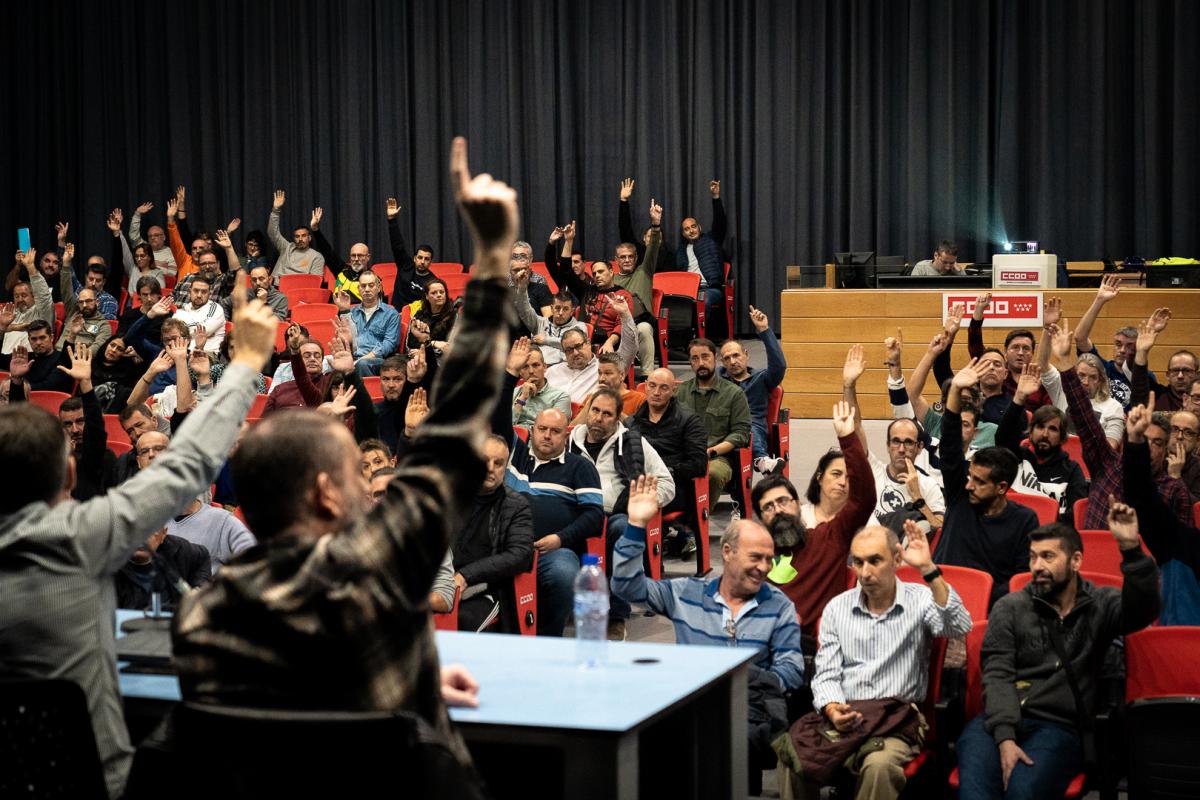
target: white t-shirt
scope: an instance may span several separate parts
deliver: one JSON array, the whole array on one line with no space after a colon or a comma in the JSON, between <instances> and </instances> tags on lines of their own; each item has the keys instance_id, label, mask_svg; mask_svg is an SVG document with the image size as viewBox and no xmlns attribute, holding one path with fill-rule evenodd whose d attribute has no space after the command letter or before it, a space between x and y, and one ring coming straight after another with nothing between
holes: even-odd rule
<instances>
[{"instance_id":1,"label":"white t-shirt","mask_svg":"<svg viewBox=\"0 0 1200 800\"><path fill-rule=\"evenodd\" d=\"M887 464L868 451L869 461L872 469L877 493L877 503L873 513L877 521L913 501L905 484L891 478L887 472ZM931 512L941 515L945 513L945 503L943 493L937 482L918 467L920 474L918 481L921 493Z\"/></svg>"}]
</instances>

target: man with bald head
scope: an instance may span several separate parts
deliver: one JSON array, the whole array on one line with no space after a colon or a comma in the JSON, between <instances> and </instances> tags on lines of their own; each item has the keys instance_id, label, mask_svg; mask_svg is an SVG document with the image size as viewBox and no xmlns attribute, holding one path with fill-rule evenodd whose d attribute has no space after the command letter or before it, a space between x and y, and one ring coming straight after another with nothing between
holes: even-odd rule
<instances>
[{"instance_id":1,"label":"man with bald head","mask_svg":"<svg viewBox=\"0 0 1200 800\"><path fill-rule=\"evenodd\" d=\"M694 577L654 580L646 577L643 566L646 526L659 510L654 477L642 476L631 485L628 503L628 521L621 539L615 544L612 588L614 593L633 604L640 604L669 618L673 622L677 644L710 646L717 643L751 647L758 651L751 664L769 674L781 691L798 689L804 683L804 666L800 648L800 631L792 603L784 593L765 580L775 551L771 534L758 522L746 519L732 522L721 536L722 576L715 578Z\"/></svg>"},{"instance_id":2,"label":"man with bald head","mask_svg":"<svg viewBox=\"0 0 1200 800\"><path fill-rule=\"evenodd\" d=\"M699 274L707 288L705 297L706 315L709 325L718 325L727 318L723 310L724 258L722 248L727 226L726 216L720 196L720 181L714 180L708 185L712 200L713 222L709 232L704 232L695 217L686 217L681 224L681 240L679 248L675 251L676 269ZM715 336L715 330L708 330L708 336Z\"/></svg>"},{"instance_id":3,"label":"man with bald head","mask_svg":"<svg viewBox=\"0 0 1200 800\"><path fill-rule=\"evenodd\" d=\"M509 487L527 496L533 513L534 527L534 547L538 552L539 635L561 636L572 607L574 579L580 568L580 556L587 551L587 539L599 535L604 521L604 497L597 468L587 457L568 451L568 417L558 408L545 408L535 418L526 441L515 435L508 403L502 400L494 409L491 424L493 433L511 443L511 451L505 481ZM528 339L515 342L509 353L501 396L509 397L530 354Z\"/></svg>"},{"instance_id":4,"label":"man with bald head","mask_svg":"<svg viewBox=\"0 0 1200 800\"><path fill-rule=\"evenodd\" d=\"M896 533L877 524L861 529L850 542L850 561L859 583L828 602L822 614L812 687L815 720L801 719L792 730L809 727L806 723L826 725L863 747L852 760L858 800L894 800L905 786L904 766L920 752L919 739L927 723L915 707L925 700L928 687L930 638L962 636L972 629L972 620L961 600L933 562L926 536L912 520L905 523L905 542L902 548ZM780 758L780 797L818 797L820 785L837 776L806 769L801 777L801 764L809 764L803 743L786 734L773 743ZM924 583L899 582L896 572L904 563L919 571Z\"/></svg>"},{"instance_id":5,"label":"man with bald head","mask_svg":"<svg viewBox=\"0 0 1200 800\"><path fill-rule=\"evenodd\" d=\"M345 291L357 302L361 302L362 298L358 288L359 275L371 267L371 253L368 245L363 242L357 242L351 246L346 260L342 261L337 255L338 251L336 247L319 228L323 218L323 207L313 209L309 227L312 235L312 247L323 256L325 263L335 273L335 283L330 288L336 291Z\"/></svg>"},{"instance_id":6,"label":"man with bald head","mask_svg":"<svg viewBox=\"0 0 1200 800\"><path fill-rule=\"evenodd\" d=\"M651 443L675 478L675 498L663 509L665 513L694 510L696 497L693 479L707 475L708 459L705 445L707 436L702 419L692 411L680 405L675 398L676 383L672 370L659 367L649 374L645 382L645 402L625 421L625 425ZM695 532L698 522L691 513L686 517L692 527L685 525L676 526L674 536L669 535L665 544L685 557L696 551Z\"/></svg>"},{"instance_id":7,"label":"man with bald head","mask_svg":"<svg viewBox=\"0 0 1200 800\"><path fill-rule=\"evenodd\" d=\"M289 316L289 305L288 298L273 285L270 268L260 265L251 268L249 274L250 286L245 290L248 299L259 299L265 303L279 320L287 320ZM233 296L232 292L219 302L227 318L231 318L232 312Z\"/></svg>"}]
</instances>

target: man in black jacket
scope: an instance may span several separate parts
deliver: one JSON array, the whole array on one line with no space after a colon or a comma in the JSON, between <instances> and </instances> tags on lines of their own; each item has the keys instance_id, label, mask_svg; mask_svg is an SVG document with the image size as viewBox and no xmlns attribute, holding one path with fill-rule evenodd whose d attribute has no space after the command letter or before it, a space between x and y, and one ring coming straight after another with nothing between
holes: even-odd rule
<instances>
[{"instance_id":1,"label":"man in black jacket","mask_svg":"<svg viewBox=\"0 0 1200 800\"><path fill-rule=\"evenodd\" d=\"M409 303L424 299L425 286L436 277L429 269L433 256L433 251L429 245L418 245L414 254L410 255L397 219L400 207L395 198L388 198L386 205L387 223L392 254L397 270L392 290L389 296L391 304L398 308Z\"/></svg>"},{"instance_id":2,"label":"man in black jacket","mask_svg":"<svg viewBox=\"0 0 1200 800\"><path fill-rule=\"evenodd\" d=\"M211 560L208 550L202 545L194 544L183 538L167 534L165 526L151 535L144 546L138 548L116 574L115 581L118 608L144 609L150 606L152 594L156 592L160 595L163 610L173 611L181 595L180 578L190 589L205 584L211 579Z\"/></svg>"},{"instance_id":3,"label":"man in black jacket","mask_svg":"<svg viewBox=\"0 0 1200 800\"><path fill-rule=\"evenodd\" d=\"M683 510L687 518L698 527L694 514L686 515L695 505L695 493L692 479L707 475L708 458L706 448L707 436L702 419L690 410L679 405L675 398L675 376L668 368L655 369L647 378L645 385L646 402L626 421L626 425L652 444L674 477L676 490L674 499L663 510L664 515ZM668 537L667 544L685 558L696 551L695 530L681 525L675 527L676 535Z\"/></svg>"},{"instance_id":4,"label":"man in black jacket","mask_svg":"<svg viewBox=\"0 0 1200 800\"><path fill-rule=\"evenodd\" d=\"M521 494L504 485L509 453L507 441L493 434L484 443L484 455L487 461L487 473L459 535L452 548L455 584L462 590L458 620L460 630L472 632L487 628L498 614L500 624L491 630L508 633L518 633L512 578L531 569L533 554L533 519L528 500Z\"/></svg>"},{"instance_id":5,"label":"man in black jacket","mask_svg":"<svg viewBox=\"0 0 1200 800\"><path fill-rule=\"evenodd\" d=\"M1114 637L1137 631L1153 622L1159 612L1158 569L1139 546L1137 517L1131 507L1111 499L1108 525L1121 551L1124 582L1121 590L1093 585L1078 575L1083 565L1082 541L1077 531L1061 522L1043 526L1030 533L1029 564L1034 578L1024 590L1007 595L992 607L982 650L985 711L968 724L958 743L961 798L1024 798L1059 797L1084 764L1083 730L1090 727L1101 663Z\"/></svg>"},{"instance_id":6,"label":"man in black jacket","mask_svg":"<svg viewBox=\"0 0 1200 800\"><path fill-rule=\"evenodd\" d=\"M1062 444L1066 435L1066 417L1062 410L1052 405L1042 405L1033 414L1029 434L1030 447L1022 446L1026 417L1026 399L1041 387L1039 364L1031 363L1026 365L1020 377L1011 403L1002 416L996 435L996 444L1013 452L1020 460L1017 477L1012 487L1014 491L1048 496L1059 502L1060 518L1070 521L1075 501L1086 498L1088 494L1088 482L1080 466L1063 449Z\"/></svg>"}]
</instances>

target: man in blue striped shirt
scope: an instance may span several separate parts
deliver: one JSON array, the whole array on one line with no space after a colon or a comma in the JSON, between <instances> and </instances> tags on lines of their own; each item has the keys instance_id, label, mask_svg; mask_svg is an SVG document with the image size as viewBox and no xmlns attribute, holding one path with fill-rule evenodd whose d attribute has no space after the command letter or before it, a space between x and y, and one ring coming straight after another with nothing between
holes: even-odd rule
<instances>
[{"instance_id":1,"label":"man in blue striped shirt","mask_svg":"<svg viewBox=\"0 0 1200 800\"><path fill-rule=\"evenodd\" d=\"M812 688L814 708L841 734L851 736L865 719L854 707L856 701L892 699L918 704L925 700L928 684L930 637L964 636L972 627L972 621L960 598L933 563L925 535L919 526L910 520L905 523L905 544L902 548L896 533L879 525L861 529L851 542L851 564L858 577L858 587L842 593L828 603L822 615ZM904 766L920 752L920 743L884 733L868 739L854 761L858 764L856 796L860 800L894 800L905 785ZM820 788L780 764L780 797L817 796ZM918 570L929 587L897 580L896 572L903 562Z\"/></svg>"},{"instance_id":2,"label":"man in blue striped shirt","mask_svg":"<svg viewBox=\"0 0 1200 800\"><path fill-rule=\"evenodd\" d=\"M630 484L627 525L621 539L615 544L612 591L630 603L640 603L673 620L677 644L753 647L761 651L754 664L774 675L785 692L802 686L805 672L800 646L800 631L792 602L783 592L765 581L775 551L771 536L760 523L744 519L730 524L720 539L724 567L722 576L708 581L695 577L660 580L647 579L642 568L646 525L658 510L655 478L644 476Z\"/></svg>"}]
</instances>

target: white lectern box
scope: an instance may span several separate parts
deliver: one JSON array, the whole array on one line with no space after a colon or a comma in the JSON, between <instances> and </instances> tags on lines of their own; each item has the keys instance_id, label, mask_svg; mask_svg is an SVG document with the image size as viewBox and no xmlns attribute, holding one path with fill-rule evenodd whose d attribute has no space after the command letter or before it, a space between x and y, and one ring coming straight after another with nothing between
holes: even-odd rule
<instances>
[{"instance_id":1,"label":"white lectern box","mask_svg":"<svg viewBox=\"0 0 1200 800\"><path fill-rule=\"evenodd\" d=\"M1057 266L1057 257L1053 254L994 254L992 260L993 289L1023 289L1056 288Z\"/></svg>"}]
</instances>

